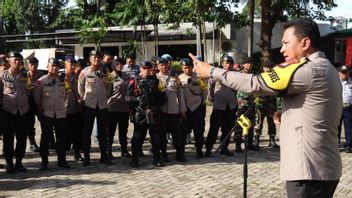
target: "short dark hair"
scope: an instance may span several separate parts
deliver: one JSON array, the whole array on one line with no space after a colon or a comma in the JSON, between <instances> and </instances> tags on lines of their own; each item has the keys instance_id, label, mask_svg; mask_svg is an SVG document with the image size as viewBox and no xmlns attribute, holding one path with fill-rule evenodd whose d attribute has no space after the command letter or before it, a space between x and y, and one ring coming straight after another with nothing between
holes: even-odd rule
<instances>
[{"instance_id":1,"label":"short dark hair","mask_svg":"<svg viewBox=\"0 0 352 198\"><path fill-rule=\"evenodd\" d=\"M283 26L285 30L291 27L294 27L295 34L299 39L303 39L304 37L308 37L311 41L311 45L315 48L319 48L320 46L320 32L318 26L312 19L308 18L297 18L299 19L294 19L288 22Z\"/></svg>"},{"instance_id":2,"label":"short dark hair","mask_svg":"<svg viewBox=\"0 0 352 198\"><path fill-rule=\"evenodd\" d=\"M128 58L132 59L136 59L136 55L132 53L130 53L126 56L126 60Z\"/></svg>"}]
</instances>

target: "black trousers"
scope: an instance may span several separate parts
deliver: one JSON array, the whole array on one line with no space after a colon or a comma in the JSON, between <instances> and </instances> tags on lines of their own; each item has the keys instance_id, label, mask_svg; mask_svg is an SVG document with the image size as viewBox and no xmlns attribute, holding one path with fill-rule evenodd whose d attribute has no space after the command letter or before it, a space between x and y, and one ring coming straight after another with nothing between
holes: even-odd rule
<instances>
[{"instance_id":1,"label":"black trousers","mask_svg":"<svg viewBox=\"0 0 352 198\"><path fill-rule=\"evenodd\" d=\"M23 158L25 154L26 144L26 126L27 122L26 119L28 118L28 114L21 115L17 114L15 115L5 111L2 111L3 119L4 123L3 134L3 152L7 164L13 164L13 156L16 156L16 158L21 159ZM14 150L14 137L16 137L16 147Z\"/></svg>"},{"instance_id":2,"label":"black trousers","mask_svg":"<svg viewBox=\"0 0 352 198\"><path fill-rule=\"evenodd\" d=\"M202 149L202 148L204 144L204 127L205 123L204 110L204 106L200 105L193 111L188 110L186 114L186 118L183 122L182 120L181 126L183 134L183 142L185 142L187 138L187 134L191 131L193 130L195 141L195 145L197 149Z\"/></svg>"},{"instance_id":3,"label":"black trousers","mask_svg":"<svg viewBox=\"0 0 352 198\"><path fill-rule=\"evenodd\" d=\"M78 113L67 114L67 123L66 132L65 145L66 149L67 149L71 148L71 144L72 145L75 151L80 151L78 150L82 149L83 135L83 126L84 126L82 114L81 112L76 112Z\"/></svg>"},{"instance_id":4,"label":"black trousers","mask_svg":"<svg viewBox=\"0 0 352 198\"><path fill-rule=\"evenodd\" d=\"M221 133L222 131L221 137L221 141L223 141L234 125L234 123L236 119L236 109L230 110L227 106L226 110L221 110L213 109L210 119L210 126L208 134L206 140L206 147L208 150L212 149L214 144L216 141L219 129L221 126ZM230 140L229 138L228 141L225 143L224 148L227 148L229 144Z\"/></svg>"},{"instance_id":5,"label":"black trousers","mask_svg":"<svg viewBox=\"0 0 352 198\"><path fill-rule=\"evenodd\" d=\"M34 101L33 96L30 96L29 99L29 105L30 109L28 113L28 117L27 124L28 124L26 129L28 138L29 138L31 142L35 137L35 130L36 130L34 126L35 126L35 114L37 106L36 105ZM32 145L32 142L31 143Z\"/></svg>"},{"instance_id":6,"label":"black trousers","mask_svg":"<svg viewBox=\"0 0 352 198\"><path fill-rule=\"evenodd\" d=\"M286 182L288 198L332 198L337 186L339 182L339 180L335 181L328 181L306 180L300 180L298 181L288 181Z\"/></svg>"},{"instance_id":7,"label":"black trousers","mask_svg":"<svg viewBox=\"0 0 352 198\"><path fill-rule=\"evenodd\" d=\"M84 124L83 145L83 149L85 157L89 159L89 155L91 147L91 139L92 131L94 124L94 119L97 118L97 123L98 131L97 129L98 134L99 146L101 154L101 158L103 161L106 157L107 139L107 118L108 114L107 109L102 109L101 111L98 107L95 109L90 108L85 106L83 111L84 115Z\"/></svg>"},{"instance_id":8,"label":"black trousers","mask_svg":"<svg viewBox=\"0 0 352 198\"><path fill-rule=\"evenodd\" d=\"M49 145L51 133L52 135L54 130L55 130L56 140L56 150L58 158L58 163L62 163L66 162L65 138L66 130L66 118L52 118L42 115L41 118L41 127L42 131L40 143L40 154L42 158L42 162L44 163L48 163Z\"/></svg>"},{"instance_id":9,"label":"black trousers","mask_svg":"<svg viewBox=\"0 0 352 198\"><path fill-rule=\"evenodd\" d=\"M127 151L127 137L129 121L129 112L108 112L108 138L109 142L108 143L110 147L113 143L114 138L117 127L118 127L119 141L121 146L121 150L123 151Z\"/></svg>"},{"instance_id":10,"label":"black trousers","mask_svg":"<svg viewBox=\"0 0 352 198\"><path fill-rule=\"evenodd\" d=\"M174 148L175 148L177 153L183 154L184 153L185 145L184 141L182 140L183 135L181 134L180 125L180 121L179 114L171 114L161 113L160 115L161 145L161 149L163 152L166 151L167 145L167 140L166 135L168 132L171 133L173 141Z\"/></svg>"},{"instance_id":11,"label":"black trousers","mask_svg":"<svg viewBox=\"0 0 352 198\"><path fill-rule=\"evenodd\" d=\"M139 151L143 148L141 148L145 137L148 130L149 128L149 134L151 138L153 156L153 160L156 162L160 161L160 153L161 137L160 130L158 130L157 125L158 124L141 124L135 123L134 126L134 131L131 143L132 145L132 156L134 159L138 159L138 157Z\"/></svg>"}]
</instances>

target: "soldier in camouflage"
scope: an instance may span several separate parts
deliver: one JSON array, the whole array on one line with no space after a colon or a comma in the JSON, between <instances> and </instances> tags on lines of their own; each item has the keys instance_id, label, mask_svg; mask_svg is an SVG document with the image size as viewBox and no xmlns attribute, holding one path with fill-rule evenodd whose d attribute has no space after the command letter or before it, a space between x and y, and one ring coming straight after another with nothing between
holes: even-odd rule
<instances>
[{"instance_id":1,"label":"soldier in camouflage","mask_svg":"<svg viewBox=\"0 0 352 198\"><path fill-rule=\"evenodd\" d=\"M279 147L276 143L275 139L276 133L276 127L274 122L273 119L274 114L277 110L277 98L274 96L259 96L259 100L256 102L255 111L256 113L254 131L254 146L258 148L259 148L260 140L260 136L262 133L264 119L266 116L267 120L268 128L268 133L270 137L269 140L269 147L275 148L279 148ZM263 72L269 71L274 65L272 62L266 62L262 68Z\"/></svg>"}]
</instances>

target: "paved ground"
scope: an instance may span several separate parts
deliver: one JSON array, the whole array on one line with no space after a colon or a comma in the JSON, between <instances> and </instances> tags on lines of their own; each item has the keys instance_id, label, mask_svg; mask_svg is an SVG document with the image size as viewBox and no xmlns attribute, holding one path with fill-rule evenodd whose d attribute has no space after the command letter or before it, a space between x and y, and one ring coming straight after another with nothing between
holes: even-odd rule
<instances>
[{"instance_id":1,"label":"paved ground","mask_svg":"<svg viewBox=\"0 0 352 198\"><path fill-rule=\"evenodd\" d=\"M24 164L28 169L28 173L5 174L4 169L0 169L0 197L127 197L131 198L138 197L177 197L181 198L190 197L242 197L243 183L242 173L243 169L243 154L236 154L232 157L217 155L199 160L195 158L194 145L187 145L187 162L182 164L174 162L168 163L166 167L158 168L152 166L152 159L148 152L150 146L148 142L144 148L145 157L140 160L141 168L129 168L130 159L117 158L111 166L100 164L97 145L93 142L92 166L84 167L78 162L74 162L72 153L68 153L68 160L73 168L69 170L63 170L56 167L56 160L53 151L50 158L49 171L43 172L38 170L40 162L39 154L27 152ZM249 169L248 182L248 197L286 197L285 184L279 178L279 150L267 149L268 137L264 137L264 141L261 144L261 152L248 152ZM345 198L352 197L352 154L341 153L343 161L343 175L335 193L335 197ZM119 148L115 144L115 156L119 155ZM171 158L175 156L171 150ZM230 149L234 149L233 142Z\"/></svg>"}]
</instances>

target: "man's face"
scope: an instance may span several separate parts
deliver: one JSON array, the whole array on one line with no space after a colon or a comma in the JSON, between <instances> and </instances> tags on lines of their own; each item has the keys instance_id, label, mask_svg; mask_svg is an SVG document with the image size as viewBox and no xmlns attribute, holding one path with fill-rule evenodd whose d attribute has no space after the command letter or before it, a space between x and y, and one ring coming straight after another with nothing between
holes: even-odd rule
<instances>
[{"instance_id":1,"label":"man's face","mask_svg":"<svg viewBox=\"0 0 352 198\"><path fill-rule=\"evenodd\" d=\"M59 66L53 63L48 63L48 74L51 75L57 75L59 70Z\"/></svg>"},{"instance_id":2,"label":"man's face","mask_svg":"<svg viewBox=\"0 0 352 198\"><path fill-rule=\"evenodd\" d=\"M151 76L152 74L152 68L142 66L141 68L140 66L140 74L142 77Z\"/></svg>"},{"instance_id":3,"label":"man's face","mask_svg":"<svg viewBox=\"0 0 352 198\"><path fill-rule=\"evenodd\" d=\"M193 73L193 67L185 65L183 67L182 65L182 70L187 76L191 76Z\"/></svg>"},{"instance_id":4,"label":"man's face","mask_svg":"<svg viewBox=\"0 0 352 198\"><path fill-rule=\"evenodd\" d=\"M109 64L112 62L113 57L110 55L104 55L103 60L104 63Z\"/></svg>"},{"instance_id":5,"label":"man's face","mask_svg":"<svg viewBox=\"0 0 352 198\"><path fill-rule=\"evenodd\" d=\"M233 68L233 64L231 62L227 61L223 61L222 64L223 69L226 70L232 70Z\"/></svg>"},{"instance_id":6,"label":"man's face","mask_svg":"<svg viewBox=\"0 0 352 198\"><path fill-rule=\"evenodd\" d=\"M337 73L339 74L339 76L342 81L346 81L348 78L350 74L350 72L346 71L341 71Z\"/></svg>"},{"instance_id":7,"label":"man's face","mask_svg":"<svg viewBox=\"0 0 352 198\"><path fill-rule=\"evenodd\" d=\"M127 58L126 62L129 67L133 67L131 66L135 65L135 60L131 58Z\"/></svg>"},{"instance_id":8,"label":"man's face","mask_svg":"<svg viewBox=\"0 0 352 198\"><path fill-rule=\"evenodd\" d=\"M10 67L14 69L20 69L20 66L21 68L23 62L21 58L15 57L11 57L10 60Z\"/></svg>"},{"instance_id":9,"label":"man's face","mask_svg":"<svg viewBox=\"0 0 352 198\"><path fill-rule=\"evenodd\" d=\"M242 68L243 66L243 71L247 73L248 73L252 70L253 66L254 65L250 62L248 63L243 64Z\"/></svg>"},{"instance_id":10,"label":"man's face","mask_svg":"<svg viewBox=\"0 0 352 198\"><path fill-rule=\"evenodd\" d=\"M159 72L163 74L167 74L169 70L168 65L164 63L159 63L158 66Z\"/></svg>"},{"instance_id":11,"label":"man's face","mask_svg":"<svg viewBox=\"0 0 352 198\"><path fill-rule=\"evenodd\" d=\"M70 61L65 61L65 73L70 74L74 72L75 70L75 64Z\"/></svg>"},{"instance_id":12,"label":"man's face","mask_svg":"<svg viewBox=\"0 0 352 198\"><path fill-rule=\"evenodd\" d=\"M284 31L282 41L282 46L280 51L283 55L286 61L290 60L295 59L299 60L300 59L306 55L306 50L310 45L310 41L308 44L307 42L308 38L304 38L300 40L299 39L295 34L295 28L293 27L289 27Z\"/></svg>"},{"instance_id":13,"label":"man's face","mask_svg":"<svg viewBox=\"0 0 352 198\"><path fill-rule=\"evenodd\" d=\"M34 72L36 72L37 71L38 63L28 63L28 67L29 71Z\"/></svg>"},{"instance_id":14,"label":"man's face","mask_svg":"<svg viewBox=\"0 0 352 198\"><path fill-rule=\"evenodd\" d=\"M91 55L89 59L92 66L98 66L101 59L102 58L98 55Z\"/></svg>"}]
</instances>

